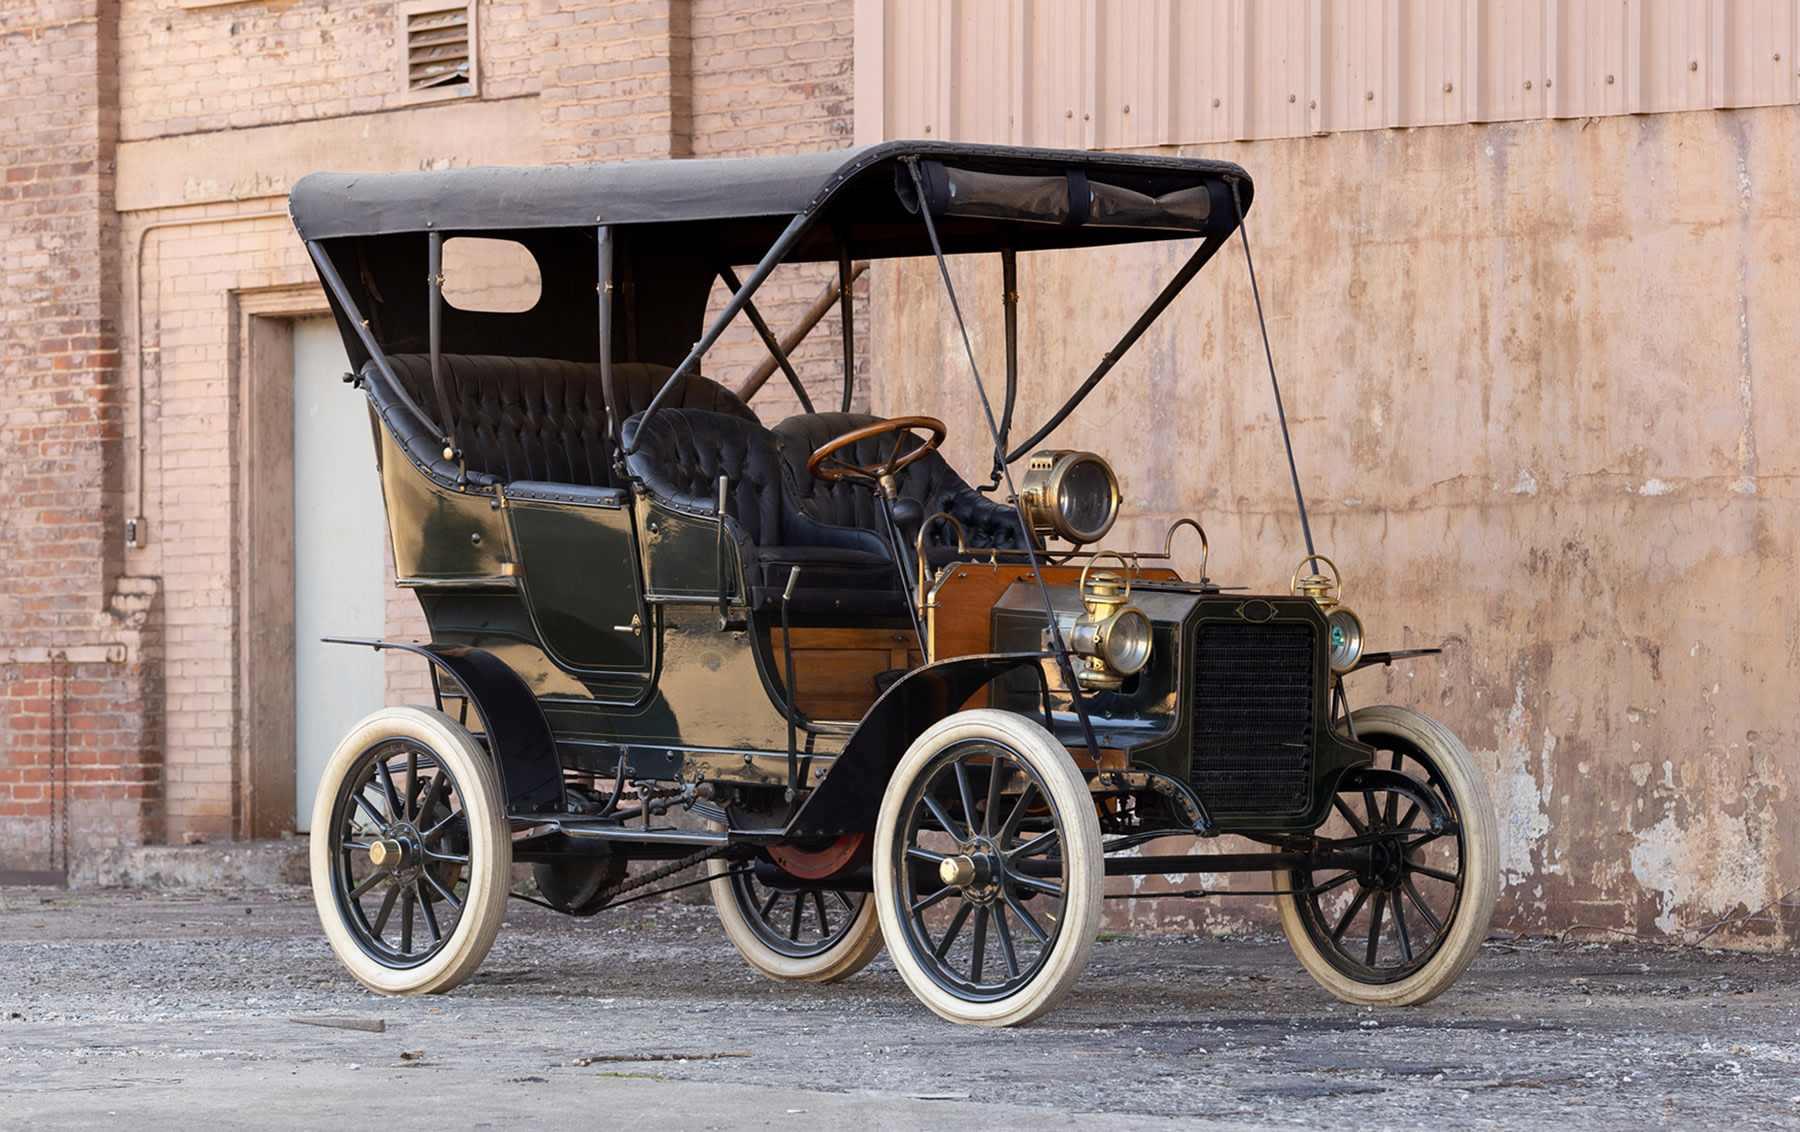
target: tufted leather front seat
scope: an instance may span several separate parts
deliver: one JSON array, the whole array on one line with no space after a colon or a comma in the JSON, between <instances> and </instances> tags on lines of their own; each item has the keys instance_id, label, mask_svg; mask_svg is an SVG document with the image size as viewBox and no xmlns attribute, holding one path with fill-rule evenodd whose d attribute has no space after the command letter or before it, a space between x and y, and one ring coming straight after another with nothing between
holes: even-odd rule
<instances>
[{"instance_id":1,"label":"tufted leather front seat","mask_svg":"<svg viewBox=\"0 0 1800 1132\"><path fill-rule=\"evenodd\" d=\"M718 480L722 473L729 481L727 503L753 610L778 609L792 566L801 566L800 580L790 608L793 613L854 613L866 616L906 616L906 598L883 539L867 530L818 522L797 504L774 436L758 423L725 414L692 409L660 409L652 416L637 415L626 422L622 440L639 447L628 459L629 469L661 503L709 517L715 512Z\"/></svg>"},{"instance_id":2,"label":"tufted leather front seat","mask_svg":"<svg viewBox=\"0 0 1800 1132\"><path fill-rule=\"evenodd\" d=\"M820 522L878 532L885 528L879 504L869 486L844 481L829 483L810 476L805 467L812 454L835 437L885 419L867 414L833 412L791 416L773 429L803 509ZM951 514L962 526L965 546L971 549L1024 549L1021 521L1013 508L993 502L972 489L937 452L929 452L897 475L900 497L917 505L916 523L941 512ZM884 462L893 448L892 435L866 439L839 453L846 462L867 466ZM931 526L926 537L926 558L935 565L955 558L956 529L941 521ZM917 526L904 532L909 540L917 538ZM918 443L910 438L902 443L908 451Z\"/></svg>"},{"instance_id":3,"label":"tufted leather front seat","mask_svg":"<svg viewBox=\"0 0 1800 1132\"><path fill-rule=\"evenodd\" d=\"M463 453L469 481L477 486L526 480L597 487L614 486L599 364L542 358L447 354L440 358L451 407L454 440ZM442 439L428 421L409 411L371 360L361 373L375 409L412 458L440 477L454 481L456 465L442 458ZM614 388L624 417L642 411L673 372L668 367L639 363L618 363L613 366ZM667 404L727 414L754 422L757 415L727 389L699 375L688 375ZM438 413L429 354L394 354L388 359L405 392L429 415Z\"/></svg>"}]
</instances>

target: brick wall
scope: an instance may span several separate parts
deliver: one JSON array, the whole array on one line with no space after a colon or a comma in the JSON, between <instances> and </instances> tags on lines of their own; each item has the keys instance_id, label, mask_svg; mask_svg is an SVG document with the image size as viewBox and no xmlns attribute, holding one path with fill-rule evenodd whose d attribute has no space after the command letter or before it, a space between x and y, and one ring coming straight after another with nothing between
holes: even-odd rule
<instances>
[{"instance_id":1,"label":"brick wall","mask_svg":"<svg viewBox=\"0 0 1800 1132\"><path fill-rule=\"evenodd\" d=\"M231 838L242 833L247 753L244 586L238 297L309 287L311 268L279 209L294 175L324 163L383 170L475 162L496 151L493 140L462 136L466 101L438 106L402 131L432 139L404 159L368 132L413 111L402 80L398 4L320 0L185 7L163 0L43 0L0 7L0 425L0 490L14 505L0 511L0 537L13 571L0 582L0 868L59 868L66 850L101 844ZM497 147L519 163L793 152L849 144L852 0L767 5L744 0L483 0L476 6L481 104L516 100L539 136ZM822 405L836 400L839 330L833 310L794 359ZM806 308L831 269L784 268L758 302L777 329ZM762 347L740 325L708 367L733 384L762 358ZM115 208L114 152L119 143L177 145L143 161ZM289 160L269 131L318 129L321 122L334 139L326 154ZM389 657L389 702L417 702L427 695L423 667ZM391 636L425 635L414 596L396 590L388 605ZM794 401L778 375L757 402L768 420L792 412ZM143 514L145 545L124 546L123 520ZM867 283L857 291L857 337L867 337ZM299 299L294 316L316 312L316 300Z\"/></svg>"},{"instance_id":2,"label":"brick wall","mask_svg":"<svg viewBox=\"0 0 1800 1132\"><path fill-rule=\"evenodd\" d=\"M118 234L112 202L112 158L117 136L116 6L108 0L45 0L0 9L0 119L7 144L0 151L0 487L0 541L8 563L0 590L0 868L61 868L69 845L140 840L157 817L159 752L151 700L159 672L142 648L156 588L148 578L122 578L121 495L125 482L118 330Z\"/></svg>"}]
</instances>

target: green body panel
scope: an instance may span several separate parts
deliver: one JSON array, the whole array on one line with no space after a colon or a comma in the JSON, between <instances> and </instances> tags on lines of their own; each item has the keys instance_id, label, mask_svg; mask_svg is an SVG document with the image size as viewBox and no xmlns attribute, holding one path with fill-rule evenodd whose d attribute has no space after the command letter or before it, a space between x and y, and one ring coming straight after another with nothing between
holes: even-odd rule
<instances>
[{"instance_id":1,"label":"green body panel","mask_svg":"<svg viewBox=\"0 0 1800 1132\"><path fill-rule=\"evenodd\" d=\"M711 517L693 515L658 505L639 495L637 513L641 532L645 593L650 600L712 599L716 604L719 592L719 565L722 557L727 571L727 590L734 596L738 595L736 545L727 529L721 549L719 522Z\"/></svg>"},{"instance_id":2,"label":"green body panel","mask_svg":"<svg viewBox=\"0 0 1800 1132\"><path fill-rule=\"evenodd\" d=\"M430 479L406 458L385 428L378 427L380 470L398 583L405 586L415 581L505 579L505 566L515 561L507 524L494 496L448 489Z\"/></svg>"},{"instance_id":3,"label":"green body panel","mask_svg":"<svg viewBox=\"0 0 1800 1132\"><path fill-rule=\"evenodd\" d=\"M654 635L648 623L639 584L631 512L624 506L589 505L508 499L505 506L518 556L521 591L546 651L565 667L582 671L621 669L648 672Z\"/></svg>"}]
</instances>

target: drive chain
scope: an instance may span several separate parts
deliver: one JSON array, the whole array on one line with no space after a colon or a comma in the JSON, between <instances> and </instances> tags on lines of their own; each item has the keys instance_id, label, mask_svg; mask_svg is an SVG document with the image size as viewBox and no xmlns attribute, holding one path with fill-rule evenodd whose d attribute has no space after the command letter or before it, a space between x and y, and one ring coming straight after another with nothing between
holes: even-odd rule
<instances>
[{"instance_id":1,"label":"drive chain","mask_svg":"<svg viewBox=\"0 0 1800 1132\"><path fill-rule=\"evenodd\" d=\"M727 844L706 847L688 856L651 870L636 877L628 878L603 890L592 898L589 906L604 906L619 896L675 875L715 857L734 852L740 847Z\"/></svg>"}]
</instances>

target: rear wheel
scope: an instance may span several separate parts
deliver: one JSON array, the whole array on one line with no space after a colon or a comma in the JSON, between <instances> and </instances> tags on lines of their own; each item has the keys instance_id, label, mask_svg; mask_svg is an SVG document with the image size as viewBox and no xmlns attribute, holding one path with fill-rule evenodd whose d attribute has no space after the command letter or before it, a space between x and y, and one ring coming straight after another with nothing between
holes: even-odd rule
<instances>
[{"instance_id":1,"label":"rear wheel","mask_svg":"<svg viewBox=\"0 0 1800 1132\"><path fill-rule=\"evenodd\" d=\"M805 890L777 883L772 886L760 880L750 863L713 858L708 863L713 904L728 938L753 969L776 981L837 982L863 969L881 949L882 939L874 902L865 892L811 889Z\"/></svg>"},{"instance_id":2,"label":"rear wheel","mask_svg":"<svg viewBox=\"0 0 1800 1132\"><path fill-rule=\"evenodd\" d=\"M381 709L359 722L340 744L327 765L315 805L311 834L311 867L315 901L327 938L342 963L366 987L385 994L441 993L459 985L479 967L498 933L510 886L511 844L497 771L490 758L465 729L440 712L415 706Z\"/></svg>"},{"instance_id":3,"label":"rear wheel","mask_svg":"<svg viewBox=\"0 0 1800 1132\"><path fill-rule=\"evenodd\" d=\"M1332 816L1315 834L1314 849L1339 859L1328 867L1276 871L1273 876L1283 928L1296 956L1319 983L1343 1000L1365 1005L1412 1005L1430 1000L1457 980L1475 956L1486 935L1498 894L1498 844L1494 808L1479 772L1460 740L1435 720L1400 706L1362 708L1351 716L1357 737L1378 749L1375 767L1404 774L1413 781L1408 790L1391 781L1379 789L1345 789L1334 798ZM1417 791L1429 791L1449 817L1442 829L1434 832Z\"/></svg>"},{"instance_id":4,"label":"rear wheel","mask_svg":"<svg viewBox=\"0 0 1800 1132\"><path fill-rule=\"evenodd\" d=\"M1053 1007L1073 985L1089 958L1100 921L1104 879L1100 834L1095 807L1084 779L1067 752L1038 723L1010 713L984 709L960 712L933 725L912 744L891 778L881 805L874 852L874 884L889 955L911 990L929 1009L952 1021L983 1025L1015 1025L1029 1022Z\"/></svg>"}]
</instances>

